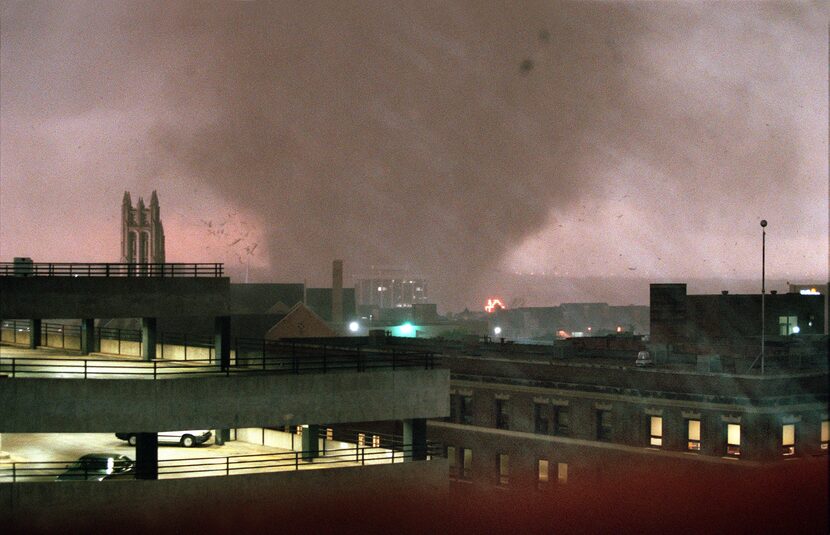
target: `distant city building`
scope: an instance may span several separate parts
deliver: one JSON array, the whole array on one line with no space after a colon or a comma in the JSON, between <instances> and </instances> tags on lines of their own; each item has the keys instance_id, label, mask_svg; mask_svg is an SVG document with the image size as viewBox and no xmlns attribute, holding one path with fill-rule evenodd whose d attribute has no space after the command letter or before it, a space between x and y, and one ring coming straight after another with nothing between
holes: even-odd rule
<instances>
[{"instance_id":1,"label":"distant city building","mask_svg":"<svg viewBox=\"0 0 830 535\"><path fill-rule=\"evenodd\" d=\"M137 205L133 207L129 191L125 192L122 203L122 209L121 226L122 230L121 263L154 263L159 264L165 262L165 244L163 227L160 217L159 203L155 189L151 196L150 207L145 207L143 198L139 198Z\"/></svg>"},{"instance_id":2,"label":"distant city building","mask_svg":"<svg viewBox=\"0 0 830 535\"><path fill-rule=\"evenodd\" d=\"M499 326L500 335L515 341L544 339L550 341L563 338L586 336L598 336L615 333L644 334L648 332L649 307L637 305L621 306L612 306L605 303L564 303L558 306L548 307L529 307L500 309L488 315L492 330Z\"/></svg>"},{"instance_id":3,"label":"distant city building","mask_svg":"<svg viewBox=\"0 0 830 535\"><path fill-rule=\"evenodd\" d=\"M760 352L760 340L762 332L761 294L731 294L727 291L712 295L687 295L686 284L652 284L650 288L650 327L651 343L671 350L676 353L731 355L737 357L751 357ZM772 292L765 296L764 319L764 332L769 351L798 343L808 337L824 334L824 297L817 292L802 293L797 291L784 294Z\"/></svg>"},{"instance_id":4,"label":"distant city building","mask_svg":"<svg viewBox=\"0 0 830 535\"><path fill-rule=\"evenodd\" d=\"M409 308L416 304L428 303L427 283L425 279L401 276L393 277L375 277L356 280L355 286L358 298L358 304L375 306L379 308Z\"/></svg>"}]
</instances>

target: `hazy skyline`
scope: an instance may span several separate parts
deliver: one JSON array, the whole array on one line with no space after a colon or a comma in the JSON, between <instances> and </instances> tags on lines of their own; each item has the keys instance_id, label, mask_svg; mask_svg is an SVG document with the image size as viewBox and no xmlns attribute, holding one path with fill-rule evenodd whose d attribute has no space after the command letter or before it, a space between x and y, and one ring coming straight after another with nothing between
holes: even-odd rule
<instances>
[{"instance_id":1,"label":"hazy skyline","mask_svg":"<svg viewBox=\"0 0 830 535\"><path fill-rule=\"evenodd\" d=\"M118 261L120 202L125 189L147 201L153 188L159 191L169 261L223 261L237 281L249 260L252 280L328 282L332 258L344 258L347 279L377 265L407 266L428 279L433 297L451 310L475 305L518 272L550 276L632 278L631 302L638 301L649 280L755 279L760 268L760 218L769 219L767 272L770 279L824 281L828 278L827 15L825 3L735 3L725 4L606 2L451 3L327 2L302 3L3 2L0 20L0 257L31 256L37 261ZM600 287L579 289L585 300L612 301ZM539 291L555 300L556 287Z\"/></svg>"}]
</instances>

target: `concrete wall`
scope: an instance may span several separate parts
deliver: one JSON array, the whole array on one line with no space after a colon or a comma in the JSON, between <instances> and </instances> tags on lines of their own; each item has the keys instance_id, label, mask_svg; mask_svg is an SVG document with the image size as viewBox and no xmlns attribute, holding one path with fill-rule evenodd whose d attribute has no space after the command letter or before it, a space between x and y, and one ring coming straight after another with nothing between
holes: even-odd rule
<instances>
[{"instance_id":1,"label":"concrete wall","mask_svg":"<svg viewBox=\"0 0 830 535\"><path fill-rule=\"evenodd\" d=\"M0 517L19 529L38 530L72 527L74 532L107 518L130 519L149 528L166 532L171 526L170 521L194 514L240 514L240 510L284 512L286 521L296 509L316 507L360 493L380 496L421 492L439 499L446 497L448 490L448 475L446 458L422 462L261 474L150 481L58 482L0 484ZM132 524L123 524L123 528L129 531Z\"/></svg>"},{"instance_id":2,"label":"concrete wall","mask_svg":"<svg viewBox=\"0 0 830 535\"><path fill-rule=\"evenodd\" d=\"M56 379L0 378L0 432L85 432L150 431L173 429L204 429L315 424L444 417L449 414L449 370L404 369L320 374L215 376L153 380L133 379Z\"/></svg>"},{"instance_id":3,"label":"concrete wall","mask_svg":"<svg viewBox=\"0 0 830 535\"><path fill-rule=\"evenodd\" d=\"M188 313L211 316L230 315L229 278L212 278L88 277L0 277L0 309L5 319L20 318L99 318L180 316Z\"/></svg>"},{"instance_id":4,"label":"concrete wall","mask_svg":"<svg viewBox=\"0 0 830 535\"><path fill-rule=\"evenodd\" d=\"M827 372L818 370L783 376L736 376L721 374L683 372L663 369L639 369L632 366L600 366L563 364L553 361L549 364L543 361L532 363L517 361L445 357L441 360L452 369L453 376L464 377L488 376L521 381L530 378L534 381L631 389L643 392L649 391L696 395L709 395L757 398L766 396L803 394L807 395L826 396L828 391Z\"/></svg>"}]
</instances>

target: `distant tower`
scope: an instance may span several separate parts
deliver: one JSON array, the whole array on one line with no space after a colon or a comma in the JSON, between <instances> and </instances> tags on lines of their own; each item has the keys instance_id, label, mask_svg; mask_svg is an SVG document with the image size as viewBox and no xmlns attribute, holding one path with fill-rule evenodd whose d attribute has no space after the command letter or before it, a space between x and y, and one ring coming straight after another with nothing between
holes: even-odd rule
<instances>
[{"instance_id":1,"label":"distant tower","mask_svg":"<svg viewBox=\"0 0 830 535\"><path fill-rule=\"evenodd\" d=\"M155 189L152 194L149 208L145 208L143 199L139 198L137 206L133 208L129 192L125 192L122 203L122 242L121 263L165 263L164 231L160 218L159 206L157 194Z\"/></svg>"}]
</instances>

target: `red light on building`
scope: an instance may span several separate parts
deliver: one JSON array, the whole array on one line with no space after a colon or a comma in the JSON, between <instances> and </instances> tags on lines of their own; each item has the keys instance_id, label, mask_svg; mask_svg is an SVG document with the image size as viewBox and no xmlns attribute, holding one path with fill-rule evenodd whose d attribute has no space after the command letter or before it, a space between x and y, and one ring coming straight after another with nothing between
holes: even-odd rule
<instances>
[{"instance_id":1,"label":"red light on building","mask_svg":"<svg viewBox=\"0 0 830 535\"><path fill-rule=\"evenodd\" d=\"M500 299L496 298L488 298L486 306L484 308L486 312L490 313L494 312L497 308L500 309L506 309L505 305L504 305Z\"/></svg>"}]
</instances>

